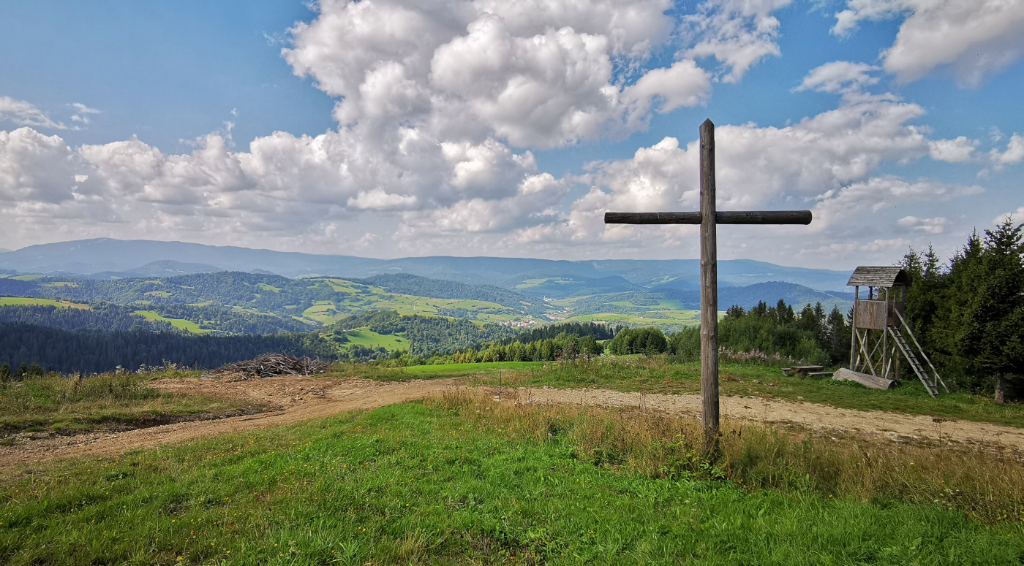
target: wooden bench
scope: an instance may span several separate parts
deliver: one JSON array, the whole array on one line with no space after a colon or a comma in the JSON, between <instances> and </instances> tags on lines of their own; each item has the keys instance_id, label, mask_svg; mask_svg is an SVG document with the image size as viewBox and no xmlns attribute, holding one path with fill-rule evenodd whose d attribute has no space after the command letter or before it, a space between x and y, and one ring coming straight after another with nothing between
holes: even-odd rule
<instances>
[{"instance_id":1,"label":"wooden bench","mask_svg":"<svg viewBox=\"0 0 1024 566\"><path fill-rule=\"evenodd\" d=\"M815 372L809 373L808 372L807 377L821 377L828 376L830 377L834 375L834 372L829 372L825 371L827 372Z\"/></svg>"},{"instance_id":2,"label":"wooden bench","mask_svg":"<svg viewBox=\"0 0 1024 566\"><path fill-rule=\"evenodd\" d=\"M806 366L795 366L791 368L788 368L794 375L801 378L801 379L807 377L809 374L819 372L824 369L824 366L816 365L808 365Z\"/></svg>"}]
</instances>

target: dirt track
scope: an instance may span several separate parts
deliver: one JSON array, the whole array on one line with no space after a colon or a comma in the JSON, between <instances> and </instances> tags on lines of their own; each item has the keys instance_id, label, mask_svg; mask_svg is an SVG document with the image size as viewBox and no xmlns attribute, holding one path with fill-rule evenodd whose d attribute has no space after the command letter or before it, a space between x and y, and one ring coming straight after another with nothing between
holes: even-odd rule
<instances>
[{"instance_id":1,"label":"dirt track","mask_svg":"<svg viewBox=\"0 0 1024 566\"><path fill-rule=\"evenodd\" d=\"M179 443L210 436L289 424L349 411L369 409L422 398L431 393L453 385L447 380L383 383L364 380L340 380L288 376L249 381L226 382L218 379L174 379L151 382L154 387L167 392L241 398L248 401L274 407L270 412L212 420L186 422L120 432L106 432L45 439L0 448L0 470L23 464L61 458L111 455L143 447L172 443Z\"/></svg>"},{"instance_id":2,"label":"dirt track","mask_svg":"<svg viewBox=\"0 0 1024 566\"><path fill-rule=\"evenodd\" d=\"M95 433L22 442L0 449L0 470L26 464L61 458L113 455L138 448L170 443L178 443L215 435L288 424L348 411L369 409L418 399L461 383L457 380L441 380L382 383L365 380L293 377L277 377L259 380L232 382L222 380L178 379L153 382L162 391L233 397L273 407L271 411L253 415L180 423L115 433ZM987 446L1024 452L1024 429L992 424L966 421L935 423L932 417L850 410L809 403L738 397L722 397L722 418L797 425L813 429L846 433L883 435L894 440L936 441L941 430L943 441L970 447ZM619 407L638 407L675 414L700 414L700 397L695 395L643 395L603 390L566 390L542 388L518 390L518 400L539 403L579 404Z\"/></svg>"}]
</instances>

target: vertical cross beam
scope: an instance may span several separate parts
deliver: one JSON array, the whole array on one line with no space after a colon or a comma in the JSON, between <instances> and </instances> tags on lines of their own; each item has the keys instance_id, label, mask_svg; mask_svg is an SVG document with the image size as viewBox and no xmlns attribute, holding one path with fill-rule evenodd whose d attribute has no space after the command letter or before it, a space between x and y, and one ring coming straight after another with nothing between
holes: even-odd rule
<instances>
[{"instance_id":1,"label":"vertical cross beam","mask_svg":"<svg viewBox=\"0 0 1024 566\"><path fill-rule=\"evenodd\" d=\"M716 224L808 224L813 220L810 210L788 211L730 211L720 212L716 211L714 123L707 119L700 127L700 212L606 212L604 221L609 224L700 224L701 270L701 371L703 422L705 434L705 450L716 451L720 420L719 397L717 259Z\"/></svg>"},{"instance_id":2,"label":"vertical cross beam","mask_svg":"<svg viewBox=\"0 0 1024 566\"><path fill-rule=\"evenodd\" d=\"M700 203L701 223L700 227L701 269L701 315L700 322L701 344L701 383L703 424L707 450L713 449L716 443L720 420L719 410L718 323L716 201L714 124L708 118L700 127Z\"/></svg>"}]
</instances>

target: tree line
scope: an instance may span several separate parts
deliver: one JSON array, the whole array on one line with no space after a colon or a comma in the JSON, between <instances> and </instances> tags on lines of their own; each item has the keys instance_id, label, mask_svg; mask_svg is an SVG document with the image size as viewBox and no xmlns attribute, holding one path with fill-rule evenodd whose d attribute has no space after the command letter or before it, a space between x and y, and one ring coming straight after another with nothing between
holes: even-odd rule
<instances>
[{"instance_id":1,"label":"tree line","mask_svg":"<svg viewBox=\"0 0 1024 566\"><path fill-rule=\"evenodd\" d=\"M910 250L901 261L911 280L907 293L905 316L915 335L948 384L951 381L966 389L1019 397L1024 395L1024 240L1022 234L1023 226L1007 218L993 229L971 234L966 243L944 264L931 247L923 253Z\"/></svg>"},{"instance_id":2,"label":"tree line","mask_svg":"<svg viewBox=\"0 0 1024 566\"><path fill-rule=\"evenodd\" d=\"M71 331L19 323L1 323L0 328L0 364L5 363L11 368L35 364L46 371L99 373L113 370L119 366L131 370L137 369L140 365L159 366L169 362L183 366L212 369L225 364L253 358L264 353L283 352L292 355L335 359L336 347L317 333L306 333L236 336L191 335L174 332L128 331Z\"/></svg>"},{"instance_id":3,"label":"tree line","mask_svg":"<svg viewBox=\"0 0 1024 566\"><path fill-rule=\"evenodd\" d=\"M67 330L83 329L113 331L144 330L174 332L174 328L168 321L150 320L135 312L140 309L151 310L163 317L190 321L219 334L271 334L281 332L301 332L310 330L311 326L294 318L208 305L186 305L170 304L164 305L126 306L103 302L87 303L87 308L73 308L48 305L0 305L0 323L25 323Z\"/></svg>"},{"instance_id":4,"label":"tree line","mask_svg":"<svg viewBox=\"0 0 1024 566\"><path fill-rule=\"evenodd\" d=\"M442 354L514 336L516 330L491 323L480 324L469 320L443 317L400 314L393 310L374 310L344 318L324 330L324 336L340 345L346 343L345 333L350 330L365 328L376 333L386 335L400 335L411 343L409 354L428 357L438 354ZM377 359L381 356L374 350L349 347L342 355L352 359Z\"/></svg>"}]
</instances>

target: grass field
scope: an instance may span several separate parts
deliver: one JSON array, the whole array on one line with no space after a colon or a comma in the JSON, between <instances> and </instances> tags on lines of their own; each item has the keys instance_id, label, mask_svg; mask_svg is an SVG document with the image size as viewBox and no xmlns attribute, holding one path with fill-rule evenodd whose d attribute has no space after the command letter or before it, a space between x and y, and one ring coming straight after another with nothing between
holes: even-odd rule
<instances>
[{"instance_id":1,"label":"grass field","mask_svg":"<svg viewBox=\"0 0 1024 566\"><path fill-rule=\"evenodd\" d=\"M390 309L406 315L411 314L427 316L437 316L446 311L465 310L467 318L487 322L497 322L519 320L525 317L512 309L492 302L485 301L454 299L442 299L393 293L388 292L378 287L363 285L340 279L324 279L335 291L347 295L339 301L318 301L303 312L303 317L324 324L331 324L347 316L364 312L373 309Z\"/></svg>"},{"instance_id":2,"label":"grass field","mask_svg":"<svg viewBox=\"0 0 1024 566\"><path fill-rule=\"evenodd\" d=\"M568 317L558 322L596 322L614 325L619 324L631 326L654 326L667 331L679 330L684 327L699 324L699 311L687 310L663 310L655 311L651 310L643 313L595 313ZM724 315L723 311L720 316Z\"/></svg>"},{"instance_id":3,"label":"grass field","mask_svg":"<svg viewBox=\"0 0 1024 566\"><path fill-rule=\"evenodd\" d=\"M542 367L545 362L488 362L471 364L442 364L401 367L381 367L362 364L344 364L336 366L333 374L342 377L365 377L381 381L400 381L410 379L420 379L451 378L473 376L488 379L492 377L496 379L499 372L522 381L521 372Z\"/></svg>"},{"instance_id":4,"label":"grass field","mask_svg":"<svg viewBox=\"0 0 1024 566\"><path fill-rule=\"evenodd\" d=\"M148 377L133 375L106 375L79 380L51 375L31 378L8 384L0 389L0 436L6 436L21 431L66 434L71 434L106 428L150 426L176 419L203 414L221 415L253 412L259 408L232 399L177 395L161 393L147 385Z\"/></svg>"},{"instance_id":5,"label":"grass field","mask_svg":"<svg viewBox=\"0 0 1024 566\"><path fill-rule=\"evenodd\" d=\"M403 337L396 335L384 335L365 329L357 329L345 332L345 336L347 339L346 345L361 346L368 348L374 349L382 347L390 351L403 350L409 351L410 342Z\"/></svg>"},{"instance_id":6,"label":"grass field","mask_svg":"<svg viewBox=\"0 0 1024 566\"><path fill-rule=\"evenodd\" d=\"M62 308L71 308L87 310L91 310L90 305L81 303L75 303L67 301L62 301L38 298L10 297L0 297L0 306L10 305L15 306L54 306Z\"/></svg>"},{"instance_id":7,"label":"grass field","mask_svg":"<svg viewBox=\"0 0 1024 566\"><path fill-rule=\"evenodd\" d=\"M203 328L199 325L191 321L183 319L167 318L154 311L146 310L138 310L133 313L142 316L148 320L164 321L170 323L173 327L196 334L206 334L212 331Z\"/></svg>"},{"instance_id":8,"label":"grass field","mask_svg":"<svg viewBox=\"0 0 1024 566\"><path fill-rule=\"evenodd\" d=\"M784 375L778 367L745 363L720 363L720 393L724 396L753 396L819 403L847 409L885 411L948 417L1024 427L1024 406L1016 404L999 404L987 398L967 393L944 394L933 399L918 381L908 382L890 391L872 390L851 382L835 382L827 378L801 378ZM478 376L486 383L496 384L498 369L502 369L502 380L505 385L548 386L565 388L594 387L622 391L652 393L695 394L700 393L700 366L698 362L670 363L663 357L624 356L600 358L575 363L543 362L513 362L414 366L403 368L374 368L367 374L381 380Z\"/></svg>"},{"instance_id":9,"label":"grass field","mask_svg":"<svg viewBox=\"0 0 1024 566\"><path fill-rule=\"evenodd\" d=\"M987 525L943 501L915 503L907 500L929 489L881 493L871 501L814 483L831 467L826 462L800 474L812 458L747 465L738 476L665 446L655 435L635 440L627 453L612 453L622 440L602 438L601 430L625 439L630 422L613 414L529 410L491 415L492 405L454 397L428 404L408 404L124 455L34 466L33 472L0 480L0 562L14 566L33 564L367 564L592 563L625 564L1017 564L1024 555L1024 532L1014 516ZM765 469L791 473L780 489L745 488L737 481ZM751 449L749 459L768 455L772 437L750 433L733 444ZM889 485L918 477L924 486L931 486L925 475L896 455L890 464L902 470ZM1019 504L1020 470L997 483L1007 499ZM664 471L645 472L645 462L674 462ZM820 456L828 451L806 448L807 456Z\"/></svg>"}]
</instances>

